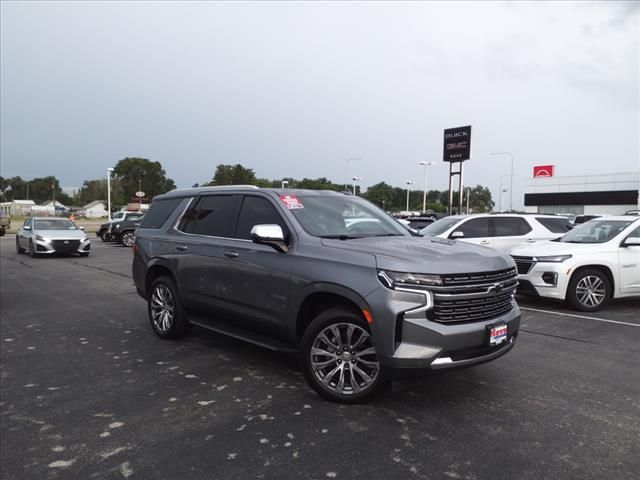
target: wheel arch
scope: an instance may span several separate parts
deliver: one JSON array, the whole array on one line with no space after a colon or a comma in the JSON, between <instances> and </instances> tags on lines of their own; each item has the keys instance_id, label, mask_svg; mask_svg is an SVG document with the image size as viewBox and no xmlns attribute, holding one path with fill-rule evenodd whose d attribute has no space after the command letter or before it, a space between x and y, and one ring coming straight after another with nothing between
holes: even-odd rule
<instances>
[{"instance_id":1,"label":"wheel arch","mask_svg":"<svg viewBox=\"0 0 640 480\"><path fill-rule=\"evenodd\" d=\"M169 262L162 259L157 259L151 262L146 272L145 277L145 294L148 296L150 289L152 283L158 278L165 275L172 277L175 281L176 276Z\"/></svg>"},{"instance_id":2,"label":"wheel arch","mask_svg":"<svg viewBox=\"0 0 640 480\"><path fill-rule=\"evenodd\" d=\"M597 270L603 273L606 277L610 284L611 289L610 294L610 298L615 297L616 286L616 282L611 267L607 265L601 264L585 264L587 265L582 265L574 269L567 283L568 286L578 273L585 270ZM565 296L569 294L568 288Z\"/></svg>"}]
</instances>

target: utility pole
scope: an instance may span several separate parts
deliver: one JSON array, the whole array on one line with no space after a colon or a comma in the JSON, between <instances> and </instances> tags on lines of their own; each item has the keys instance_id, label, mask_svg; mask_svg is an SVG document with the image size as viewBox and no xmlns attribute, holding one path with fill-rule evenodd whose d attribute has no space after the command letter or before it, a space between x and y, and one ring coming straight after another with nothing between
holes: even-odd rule
<instances>
[{"instance_id":1,"label":"utility pole","mask_svg":"<svg viewBox=\"0 0 640 480\"><path fill-rule=\"evenodd\" d=\"M407 193L406 204L406 208L407 214L409 211L409 190L410 186L415 184L415 181L408 181L406 182L407 186Z\"/></svg>"},{"instance_id":2,"label":"utility pole","mask_svg":"<svg viewBox=\"0 0 640 480\"><path fill-rule=\"evenodd\" d=\"M423 202L422 212L423 214L426 210L427 188L427 171L429 166L434 165L434 162L429 162L423 161L418 164L424 166L424 185L423 198Z\"/></svg>"}]
</instances>

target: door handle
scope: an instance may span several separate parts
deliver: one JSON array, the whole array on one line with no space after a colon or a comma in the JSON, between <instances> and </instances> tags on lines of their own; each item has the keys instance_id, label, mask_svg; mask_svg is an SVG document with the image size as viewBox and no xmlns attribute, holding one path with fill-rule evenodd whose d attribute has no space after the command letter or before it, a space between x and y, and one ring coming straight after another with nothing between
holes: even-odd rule
<instances>
[{"instance_id":1,"label":"door handle","mask_svg":"<svg viewBox=\"0 0 640 480\"><path fill-rule=\"evenodd\" d=\"M176 246L176 250L180 251L184 251L188 250L188 246L184 245L178 245L180 246Z\"/></svg>"},{"instance_id":2,"label":"door handle","mask_svg":"<svg viewBox=\"0 0 640 480\"><path fill-rule=\"evenodd\" d=\"M535 243L535 240L533 239L527 239L526 242L529 243Z\"/></svg>"},{"instance_id":3,"label":"door handle","mask_svg":"<svg viewBox=\"0 0 640 480\"><path fill-rule=\"evenodd\" d=\"M225 251L224 254L225 257L230 258L235 258L239 257L239 253L235 251Z\"/></svg>"},{"instance_id":4,"label":"door handle","mask_svg":"<svg viewBox=\"0 0 640 480\"><path fill-rule=\"evenodd\" d=\"M480 244L483 245L489 245L490 243L491 242L484 240L486 241L481 241Z\"/></svg>"}]
</instances>

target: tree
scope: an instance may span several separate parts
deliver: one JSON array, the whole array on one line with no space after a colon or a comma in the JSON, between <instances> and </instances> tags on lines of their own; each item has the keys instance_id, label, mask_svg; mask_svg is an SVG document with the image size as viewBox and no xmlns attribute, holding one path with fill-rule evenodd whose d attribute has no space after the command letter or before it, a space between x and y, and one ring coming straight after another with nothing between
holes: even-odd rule
<instances>
[{"instance_id":1,"label":"tree","mask_svg":"<svg viewBox=\"0 0 640 480\"><path fill-rule=\"evenodd\" d=\"M390 210L394 205L394 200L395 192L393 187L383 182L381 182L368 188L363 195L363 197L378 206L386 210Z\"/></svg>"},{"instance_id":2,"label":"tree","mask_svg":"<svg viewBox=\"0 0 640 480\"><path fill-rule=\"evenodd\" d=\"M222 185L255 185L257 181L254 171L252 169L243 167L241 164L229 165L219 164L217 167L212 180L205 185L213 186Z\"/></svg>"},{"instance_id":3,"label":"tree","mask_svg":"<svg viewBox=\"0 0 640 480\"><path fill-rule=\"evenodd\" d=\"M107 200L107 179L95 179L93 180L85 180L74 198L74 202L82 206L97 200Z\"/></svg>"},{"instance_id":4,"label":"tree","mask_svg":"<svg viewBox=\"0 0 640 480\"><path fill-rule=\"evenodd\" d=\"M175 183L172 179L167 177L165 172L160 162L150 160L143 158L134 158L128 157L119 161L114 168L113 175L115 182L112 186L114 203L119 204L124 204L128 203L130 199L135 198L135 193L139 191L145 192L145 196L150 199L160 194L165 193L176 188Z\"/></svg>"},{"instance_id":5,"label":"tree","mask_svg":"<svg viewBox=\"0 0 640 480\"><path fill-rule=\"evenodd\" d=\"M492 210L495 205L495 203L492 199L491 191L486 187L479 185L477 185L469 190L469 201L470 207L473 211L477 213L484 212L488 212Z\"/></svg>"}]
</instances>

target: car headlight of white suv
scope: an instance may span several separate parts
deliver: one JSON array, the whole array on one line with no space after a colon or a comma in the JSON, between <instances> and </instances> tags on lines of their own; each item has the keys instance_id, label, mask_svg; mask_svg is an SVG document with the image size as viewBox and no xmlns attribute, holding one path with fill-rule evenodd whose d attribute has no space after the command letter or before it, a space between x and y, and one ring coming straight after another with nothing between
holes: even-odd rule
<instances>
[{"instance_id":1,"label":"car headlight of white suv","mask_svg":"<svg viewBox=\"0 0 640 480\"><path fill-rule=\"evenodd\" d=\"M533 261L537 262L552 263L561 263L573 257L572 256L571 254L566 254L564 255L541 256L533 257Z\"/></svg>"}]
</instances>

